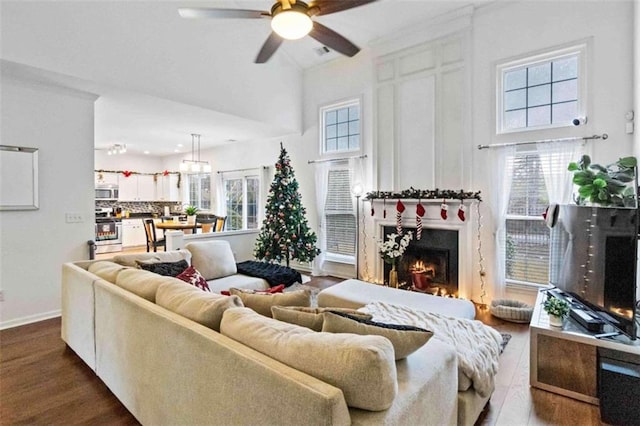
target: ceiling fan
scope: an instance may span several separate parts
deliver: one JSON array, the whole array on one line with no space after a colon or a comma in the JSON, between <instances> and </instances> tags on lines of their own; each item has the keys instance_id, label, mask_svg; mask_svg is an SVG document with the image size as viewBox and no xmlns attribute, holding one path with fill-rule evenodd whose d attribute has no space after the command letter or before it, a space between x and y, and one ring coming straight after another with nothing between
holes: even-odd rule
<instances>
[{"instance_id":1,"label":"ceiling fan","mask_svg":"<svg viewBox=\"0 0 640 426\"><path fill-rule=\"evenodd\" d=\"M315 16L327 15L370 3L377 0L312 0L308 3L298 0L277 0L271 8L270 12L255 10L219 8L179 8L180 17L187 18L257 19L270 18L272 31L259 52L255 60L256 63L265 63L275 52L285 39L296 40L308 35L328 47L347 56L352 57L361 50L347 39L329 28L311 19Z\"/></svg>"}]
</instances>

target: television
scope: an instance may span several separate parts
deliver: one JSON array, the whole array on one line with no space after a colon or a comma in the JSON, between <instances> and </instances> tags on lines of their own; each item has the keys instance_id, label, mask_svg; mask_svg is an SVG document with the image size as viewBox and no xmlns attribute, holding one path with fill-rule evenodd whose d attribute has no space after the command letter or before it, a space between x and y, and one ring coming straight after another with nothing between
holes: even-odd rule
<instances>
[{"instance_id":1,"label":"television","mask_svg":"<svg viewBox=\"0 0 640 426\"><path fill-rule=\"evenodd\" d=\"M558 225L566 232L567 242L557 286L592 310L597 316L634 340L636 336L637 273L638 269L638 209L563 205L560 209Z\"/></svg>"}]
</instances>

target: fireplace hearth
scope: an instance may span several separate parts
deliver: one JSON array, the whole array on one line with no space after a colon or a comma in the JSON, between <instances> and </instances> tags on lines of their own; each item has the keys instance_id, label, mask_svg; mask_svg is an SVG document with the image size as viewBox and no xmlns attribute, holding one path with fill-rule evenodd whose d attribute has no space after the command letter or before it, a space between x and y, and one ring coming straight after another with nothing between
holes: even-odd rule
<instances>
[{"instance_id":1,"label":"fireplace hearth","mask_svg":"<svg viewBox=\"0 0 640 426\"><path fill-rule=\"evenodd\" d=\"M459 274L458 267L459 255L457 230L430 228L423 228L421 240L415 240L415 228L405 228L406 231L414 231L414 238L410 243L396 268L398 272L398 280L401 287L411 288L415 290L445 296L458 297L458 286ZM396 227L386 226L382 229L385 235L396 232ZM387 277L392 266L385 264L384 269L384 276Z\"/></svg>"}]
</instances>

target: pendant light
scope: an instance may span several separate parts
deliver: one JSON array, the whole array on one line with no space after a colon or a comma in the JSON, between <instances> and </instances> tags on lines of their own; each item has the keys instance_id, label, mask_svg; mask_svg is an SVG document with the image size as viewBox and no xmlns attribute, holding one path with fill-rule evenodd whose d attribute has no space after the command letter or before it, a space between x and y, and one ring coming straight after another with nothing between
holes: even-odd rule
<instances>
[{"instance_id":1,"label":"pendant light","mask_svg":"<svg viewBox=\"0 0 640 426\"><path fill-rule=\"evenodd\" d=\"M191 160L183 160L180 166L180 171L188 173L211 173L211 167L208 161L200 161L200 134L191 134L192 141ZM197 139L197 160L196 157L196 153L195 149L196 141Z\"/></svg>"}]
</instances>

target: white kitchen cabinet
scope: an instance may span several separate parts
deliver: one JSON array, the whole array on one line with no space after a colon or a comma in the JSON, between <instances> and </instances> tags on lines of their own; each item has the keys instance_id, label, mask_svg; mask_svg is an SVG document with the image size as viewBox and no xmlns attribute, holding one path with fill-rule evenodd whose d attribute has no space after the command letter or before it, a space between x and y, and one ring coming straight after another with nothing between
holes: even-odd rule
<instances>
[{"instance_id":1,"label":"white kitchen cabinet","mask_svg":"<svg viewBox=\"0 0 640 426\"><path fill-rule=\"evenodd\" d=\"M122 219L122 244L124 248L129 247L142 246L146 246L146 235L144 227L143 219Z\"/></svg>"},{"instance_id":2,"label":"white kitchen cabinet","mask_svg":"<svg viewBox=\"0 0 640 426\"><path fill-rule=\"evenodd\" d=\"M128 177L122 176L119 180L119 201L155 201L156 183L153 175L146 175L142 174L138 175L133 174Z\"/></svg>"},{"instance_id":3,"label":"white kitchen cabinet","mask_svg":"<svg viewBox=\"0 0 640 426\"><path fill-rule=\"evenodd\" d=\"M95 180L95 186L102 186L117 187L118 185L119 173L103 172L94 172Z\"/></svg>"},{"instance_id":4,"label":"white kitchen cabinet","mask_svg":"<svg viewBox=\"0 0 640 426\"><path fill-rule=\"evenodd\" d=\"M177 186L179 175L174 174L170 174L166 176L159 176L156 185L156 201L165 201L180 202L182 198L180 189Z\"/></svg>"}]
</instances>

